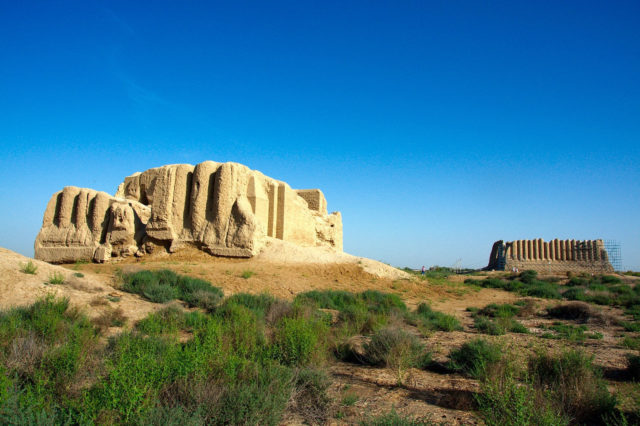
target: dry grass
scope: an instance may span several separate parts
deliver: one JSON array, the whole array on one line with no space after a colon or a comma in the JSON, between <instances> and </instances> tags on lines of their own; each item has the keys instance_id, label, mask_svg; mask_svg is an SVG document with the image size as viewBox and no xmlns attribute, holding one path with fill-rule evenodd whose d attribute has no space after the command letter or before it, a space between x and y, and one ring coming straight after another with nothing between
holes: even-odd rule
<instances>
[{"instance_id":1,"label":"dry grass","mask_svg":"<svg viewBox=\"0 0 640 426\"><path fill-rule=\"evenodd\" d=\"M121 327L126 323L127 319L121 307L117 308L109 308L105 309L102 314L92 320L92 323L103 332L111 327Z\"/></svg>"}]
</instances>

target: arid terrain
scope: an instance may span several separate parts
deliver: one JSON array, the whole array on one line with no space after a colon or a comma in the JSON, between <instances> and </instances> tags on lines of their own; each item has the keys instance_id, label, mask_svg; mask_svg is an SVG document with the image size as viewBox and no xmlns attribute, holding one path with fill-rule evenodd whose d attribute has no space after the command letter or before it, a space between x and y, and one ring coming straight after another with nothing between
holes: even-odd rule
<instances>
[{"instance_id":1,"label":"arid terrain","mask_svg":"<svg viewBox=\"0 0 640 426\"><path fill-rule=\"evenodd\" d=\"M559 353L570 348L579 348L594 356L593 363L603 370L609 390L618 397L618 407L633 412L638 389L626 376L627 355L638 354L632 344L624 344L622 340L636 341L639 333L624 325L629 318L621 307L588 303L589 318L569 319L552 318L547 309L568 301L526 296L505 290L464 283L465 279L483 280L488 277L505 277L510 274L497 272L468 275L428 274L426 279L370 260L341 254L335 258L330 253L282 246L275 243L271 250L251 259L215 258L194 249L186 249L178 253L139 260L132 257L116 263L97 264L80 262L57 266L29 259L5 249L0 249L0 305L1 309L30 304L49 293L67 298L91 318L98 318L107 311L120 310L126 319L118 326L110 326L106 335L113 335L130 328L150 313L164 308L164 304L154 303L121 289L121 275L138 271L168 269L180 274L206 280L223 290L225 297L240 293L261 294L267 293L290 302L299 294L313 290L340 290L356 293L372 290L398 295L411 311L426 302L433 310L454 316L461 323L461 329L449 331L425 328L397 320L394 325L416 336L432 356L431 368L407 368L402 371L336 359L328 360L331 383L328 392L332 399L331 417L326 422L330 424L352 424L364 419L394 412L403 417L453 424L482 424L474 395L481 389L478 380L446 368L450 353L468 341L479 337L501 345L503 352L522 364L528 356L541 352ZM476 322L477 311L491 304L517 304L522 308L515 317L526 329L526 333L503 332L492 335L479 331ZM552 328L558 324L581 327L588 337L562 334ZM283 419L286 424L304 423L304 419L293 412L286 412ZM632 288L639 282L637 277L621 276L620 281ZM34 275L21 271L29 261L38 268ZM65 277L62 284L48 283L57 273ZM556 280L562 288L567 276L556 276Z\"/></svg>"}]
</instances>

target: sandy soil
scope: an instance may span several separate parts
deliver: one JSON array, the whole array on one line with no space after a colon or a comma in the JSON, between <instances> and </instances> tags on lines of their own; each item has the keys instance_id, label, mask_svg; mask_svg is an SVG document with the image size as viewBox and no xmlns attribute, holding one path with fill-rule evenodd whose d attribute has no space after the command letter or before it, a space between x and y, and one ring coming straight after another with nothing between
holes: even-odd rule
<instances>
[{"instance_id":1,"label":"sandy soil","mask_svg":"<svg viewBox=\"0 0 640 426\"><path fill-rule=\"evenodd\" d=\"M72 304L83 308L90 317L95 317L110 309L120 307L128 319L125 327L129 327L152 311L163 307L118 290L117 271L129 272L144 269L170 269L182 274L203 278L222 288L226 295L242 292L257 293L267 292L290 301L298 293L315 289L337 289L357 292L372 289L399 294L412 309L420 302L429 302L434 309L455 315L462 322L464 330L454 332L434 332L421 339L437 363L445 364L451 351L473 338L480 337L503 344L506 352L515 354L521 359L540 350L561 351L571 347L579 347L594 355L594 362L603 368L606 377L611 377L610 388L616 392L626 392L626 383L614 378L626 367L626 355L634 352L619 345L623 335L636 336L640 333L628 333L616 324L616 319L624 317L622 310L609 307L595 307L602 312L602 319L587 323L589 331L602 333L602 339L577 342L541 338L542 327L555 321L545 316L545 307L562 302L532 299L533 307L527 315L518 319L529 329L530 334L508 333L502 336L490 336L478 333L473 326L473 318L467 307L481 308L491 303L512 303L521 298L516 294L493 289L478 289L464 285L465 276L452 276L446 279L424 281L378 262L348 255L289 247L275 243L254 259L234 259L214 258L194 248L186 248L178 253L158 255L143 260L132 258L117 263L99 264L82 263L58 266L30 259L0 247L0 309L29 304L44 295L51 293L69 298ZM478 424L479 420L473 412L473 395L478 389L477 381L458 375L411 369L399 378L397 373L389 369L369 367L341 362L334 362L329 366L333 381L330 392L337 404L336 417L330 420L330 424L357 424L361 419L395 410L400 414L451 424ZM39 268L33 276L20 271L21 267L30 260ZM54 272L64 274L65 283L56 285L46 283ZM348 406L339 404L349 394L357 395L356 401ZM285 424L299 424L300 419L285 417ZM115 327L109 334L121 331Z\"/></svg>"}]
</instances>

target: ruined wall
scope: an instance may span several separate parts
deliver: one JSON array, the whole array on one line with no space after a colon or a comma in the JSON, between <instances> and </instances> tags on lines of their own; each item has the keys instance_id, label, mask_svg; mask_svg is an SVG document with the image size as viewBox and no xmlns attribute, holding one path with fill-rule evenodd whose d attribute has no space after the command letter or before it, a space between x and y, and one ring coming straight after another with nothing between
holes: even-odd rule
<instances>
[{"instance_id":1,"label":"ruined wall","mask_svg":"<svg viewBox=\"0 0 640 426\"><path fill-rule=\"evenodd\" d=\"M61 191L55 193L48 203L43 220L43 225L35 241L35 259L56 263L73 262L77 260L89 260L104 261L112 256L127 256L137 253L145 236L144 229L151 213L150 207L137 202L115 198L106 193L83 188L66 187Z\"/></svg>"},{"instance_id":2,"label":"ruined wall","mask_svg":"<svg viewBox=\"0 0 640 426\"><path fill-rule=\"evenodd\" d=\"M52 262L64 262L82 259L104 260L111 256L144 255L160 247L172 252L188 242L214 255L237 257L250 257L259 251L268 236L304 245L326 245L342 251L342 223L340 213L327 214L325 197L320 190L293 190L285 183L265 176L240 164L206 161L195 166L184 164L163 166L127 177L118 188L115 197L89 190L69 187L52 197L43 222L43 227L36 241L36 258ZM87 232L77 230L83 227L65 216L84 216L83 203L77 203L74 193L100 194L99 208L91 210L91 215L102 215L102 222L92 221L90 239ZM115 242L116 225L110 230L107 224L132 215L124 206L134 210L139 218L133 226L134 238L128 238L127 243ZM109 210L106 205L121 206Z\"/></svg>"},{"instance_id":3,"label":"ruined wall","mask_svg":"<svg viewBox=\"0 0 640 426\"><path fill-rule=\"evenodd\" d=\"M532 240L519 240L505 243L501 240L494 243L487 268L497 270L512 270L514 266L521 271L528 269L536 270L542 272L592 272L596 273L613 272L613 268L610 263L602 240L561 240L555 239L549 242L539 239Z\"/></svg>"}]
</instances>

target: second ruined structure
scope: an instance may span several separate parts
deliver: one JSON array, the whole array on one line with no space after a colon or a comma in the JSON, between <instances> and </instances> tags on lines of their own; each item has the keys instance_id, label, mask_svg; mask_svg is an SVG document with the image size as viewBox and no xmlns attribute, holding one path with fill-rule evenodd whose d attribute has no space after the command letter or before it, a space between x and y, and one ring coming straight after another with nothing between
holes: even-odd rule
<instances>
[{"instance_id":1,"label":"second ruined structure","mask_svg":"<svg viewBox=\"0 0 640 426\"><path fill-rule=\"evenodd\" d=\"M259 251L269 236L307 246L328 246L342 252L342 223L340 212L328 214L325 197L319 189L295 190L285 183L268 177L259 172L237 163L219 163L208 161L195 166L186 164L162 166L129 176L118 188L115 196L89 189L67 187L52 196L45 213L42 227L35 243L35 258L57 263L81 260L105 261L113 257L142 256L159 249L174 252L187 243L215 255L233 257L251 257Z\"/></svg>"},{"instance_id":2,"label":"second ruined structure","mask_svg":"<svg viewBox=\"0 0 640 426\"><path fill-rule=\"evenodd\" d=\"M528 269L544 272L591 272L596 273L613 272L613 268L610 262L602 240L554 240L547 242L541 239L519 240L509 242L497 241L493 245L487 269L492 270L511 270L515 267L521 271Z\"/></svg>"}]
</instances>

